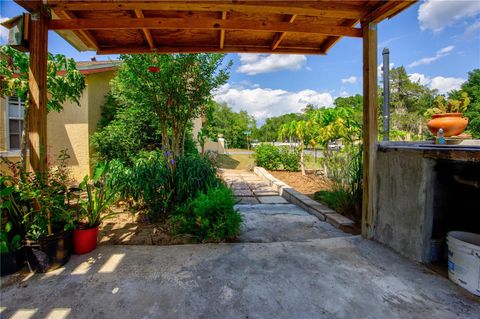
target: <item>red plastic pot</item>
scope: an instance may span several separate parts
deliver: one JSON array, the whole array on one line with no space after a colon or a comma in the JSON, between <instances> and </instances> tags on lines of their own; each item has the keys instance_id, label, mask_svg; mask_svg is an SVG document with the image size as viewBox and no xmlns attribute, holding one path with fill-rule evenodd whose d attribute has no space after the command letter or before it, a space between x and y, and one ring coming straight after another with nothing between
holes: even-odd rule
<instances>
[{"instance_id":1,"label":"red plastic pot","mask_svg":"<svg viewBox=\"0 0 480 319\"><path fill-rule=\"evenodd\" d=\"M76 254L84 254L93 251L97 246L98 230L99 232L98 226L93 228L83 229L78 229L74 231L73 242L74 240L74 250Z\"/></svg>"}]
</instances>

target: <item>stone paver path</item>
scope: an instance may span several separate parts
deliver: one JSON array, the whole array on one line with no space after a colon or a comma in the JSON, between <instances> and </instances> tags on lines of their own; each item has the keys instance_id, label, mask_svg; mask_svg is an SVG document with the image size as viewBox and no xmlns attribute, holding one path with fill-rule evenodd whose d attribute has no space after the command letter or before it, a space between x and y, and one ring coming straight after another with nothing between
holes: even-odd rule
<instances>
[{"instance_id":1,"label":"stone paver path","mask_svg":"<svg viewBox=\"0 0 480 319\"><path fill-rule=\"evenodd\" d=\"M242 231L238 238L242 242L276 242L291 241L298 242L335 237L344 237L349 235L336 228L328 223L321 221L317 218L296 205L288 203L278 192L273 189L265 182L252 172L235 170L222 170L221 175L227 184L233 191L239 202L236 207L243 217L243 221Z\"/></svg>"}]
</instances>

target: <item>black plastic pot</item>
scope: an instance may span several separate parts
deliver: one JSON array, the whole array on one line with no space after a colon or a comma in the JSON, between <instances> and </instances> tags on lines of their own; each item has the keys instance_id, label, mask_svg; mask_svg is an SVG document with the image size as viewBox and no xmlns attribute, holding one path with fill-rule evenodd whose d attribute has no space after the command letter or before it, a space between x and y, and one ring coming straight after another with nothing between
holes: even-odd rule
<instances>
[{"instance_id":1,"label":"black plastic pot","mask_svg":"<svg viewBox=\"0 0 480 319\"><path fill-rule=\"evenodd\" d=\"M36 242L27 242L26 249L27 260L30 264L30 266L38 272L48 272L57 269L67 263L70 258L73 248L73 234L72 230L67 232L63 232L46 237Z\"/></svg>"},{"instance_id":2,"label":"black plastic pot","mask_svg":"<svg viewBox=\"0 0 480 319\"><path fill-rule=\"evenodd\" d=\"M14 273L21 269L24 265L25 261L25 252L24 247L22 247L17 250L13 252L7 253L2 253L0 259L1 257L1 276L9 275Z\"/></svg>"}]
</instances>

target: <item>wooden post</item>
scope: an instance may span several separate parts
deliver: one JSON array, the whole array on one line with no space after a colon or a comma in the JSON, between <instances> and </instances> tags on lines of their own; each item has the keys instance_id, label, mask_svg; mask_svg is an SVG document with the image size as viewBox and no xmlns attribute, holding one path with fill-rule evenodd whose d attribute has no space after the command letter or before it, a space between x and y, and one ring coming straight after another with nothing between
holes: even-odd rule
<instances>
[{"instance_id":1,"label":"wooden post","mask_svg":"<svg viewBox=\"0 0 480 319\"><path fill-rule=\"evenodd\" d=\"M376 172L375 168L377 145L377 47L377 27L375 23L367 22L362 22L363 42L363 187L362 210L362 234L364 237L371 238L374 230L375 212L374 204L375 200L375 180Z\"/></svg>"},{"instance_id":2,"label":"wooden post","mask_svg":"<svg viewBox=\"0 0 480 319\"><path fill-rule=\"evenodd\" d=\"M29 87L28 128L30 165L34 172L44 174L47 170L47 69L48 47L48 18L43 14L33 14L30 24L29 33L30 62L29 67Z\"/></svg>"}]
</instances>

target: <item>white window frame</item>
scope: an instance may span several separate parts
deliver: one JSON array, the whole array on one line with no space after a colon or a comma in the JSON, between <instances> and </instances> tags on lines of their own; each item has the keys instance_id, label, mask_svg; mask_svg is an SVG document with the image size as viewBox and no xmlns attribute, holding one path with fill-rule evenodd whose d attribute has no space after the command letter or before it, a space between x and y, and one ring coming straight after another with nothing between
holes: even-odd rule
<instances>
[{"instance_id":1,"label":"white window frame","mask_svg":"<svg viewBox=\"0 0 480 319\"><path fill-rule=\"evenodd\" d=\"M25 124L24 122L24 118L23 116L19 117L16 117L10 116L10 100L16 98L14 97L5 97L6 115L6 140L7 152L7 156L17 156L20 154L21 150L21 144L19 149L12 149L10 146L10 120L21 120L23 125ZM23 106L23 113L25 110L25 102L21 101L20 97L16 97L17 101L20 106ZM22 140L21 132L20 135L20 144Z\"/></svg>"}]
</instances>

